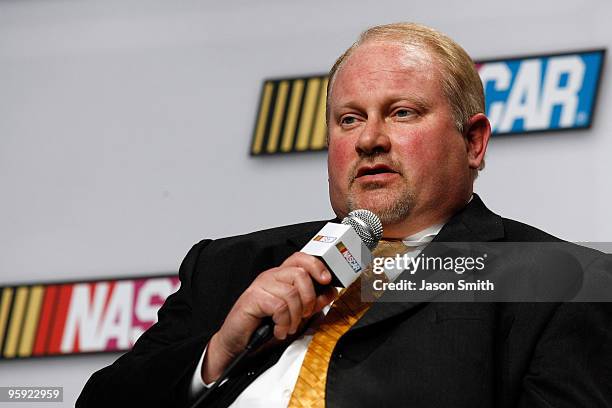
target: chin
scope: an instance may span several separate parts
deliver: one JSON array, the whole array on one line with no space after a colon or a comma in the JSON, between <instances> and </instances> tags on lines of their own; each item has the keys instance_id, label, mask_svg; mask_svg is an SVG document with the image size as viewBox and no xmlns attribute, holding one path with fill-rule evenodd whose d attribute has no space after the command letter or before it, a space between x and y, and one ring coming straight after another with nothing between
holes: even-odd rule
<instances>
[{"instance_id":1,"label":"chin","mask_svg":"<svg viewBox=\"0 0 612 408\"><path fill-rule=\"evenodd\" d=\"M398 194L391 197L381 191L374 191L362 194L358 197L349 197L347 205L349 212L356 209L366 209L371 211L379 217L384 225L395 224L404 220L410 215L412 208L413 200L411 195L406 192L403 194Z\"/></svg>"}]
</instances>

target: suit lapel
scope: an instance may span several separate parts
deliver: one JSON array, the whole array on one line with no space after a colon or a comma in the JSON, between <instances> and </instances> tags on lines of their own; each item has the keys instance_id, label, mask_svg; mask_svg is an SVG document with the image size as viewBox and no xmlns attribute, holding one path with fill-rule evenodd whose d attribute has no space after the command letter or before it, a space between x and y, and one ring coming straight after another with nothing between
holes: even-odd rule
<instances>
[{"instance_id":1,"label":"suit lapel","mask_svg":"<svg viewBox=\"0 0 612 408\"><path fill-rule=\"evenodd\" d=\"M432 242L484 242L497 240L504 237L504 231L501 217L490 211L475 193L473 198L464 209L451 218ZM349 333L393 317L410 310L426 302L405 302L389 301L391 294L387 292L377 300L357 323L350 329ZM408 277L404 271L397 279L398 280ZM423 251L427 255L427 247Z\"/></svg>"}]
</instances>

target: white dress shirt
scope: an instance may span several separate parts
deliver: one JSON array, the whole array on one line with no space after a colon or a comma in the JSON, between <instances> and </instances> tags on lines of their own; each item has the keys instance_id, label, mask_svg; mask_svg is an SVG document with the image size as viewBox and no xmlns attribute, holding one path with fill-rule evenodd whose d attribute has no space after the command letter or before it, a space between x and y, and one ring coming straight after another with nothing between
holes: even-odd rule
<instances>
[{"instance_id":1,"label":"white dress shirt","mask_svg":"<svg viewBox=\"0 0 612 408\"><path fill-rule=\"evenodd\" d=\"M283 353L277 363L265 371L248 386L238 397L230 407L235 408L283 408L287 407L309 345L314 333L313 329L309 327L302 336L292 342ZM425 245L431 241L441 230L444 224L436 224L402 240L409 247L413 248L406 253L410 257L416 257ZM201 368L207 348L205 348L193 376L190 393L193 398L201 389L212 386L203 382L201 376ZM385 273L390 281L394 280L402 271L385 269ZM329 310L330 306L326 306L323 310L323 316ZM310 326L317 327L315 323Z\"/></svg>"}]
</instances>

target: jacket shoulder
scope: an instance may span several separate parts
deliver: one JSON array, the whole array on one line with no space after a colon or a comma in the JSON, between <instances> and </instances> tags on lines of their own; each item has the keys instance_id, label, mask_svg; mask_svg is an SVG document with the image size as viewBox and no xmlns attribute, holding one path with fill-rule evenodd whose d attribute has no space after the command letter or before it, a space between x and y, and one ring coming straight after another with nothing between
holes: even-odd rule
<instances>
[{"instance_id":1,"label":"jacket shoulder","mask_svg":"<svg viewBox=\"0 0 612 408\"><path fill-rule=\"evenodd\" d=\"M545 243L558 243L551 246L541 246L538 248L544 248L565 251L577 259L584 269L594 261L600 259L609 265L610 256L598 250L577 243L569 242L532 226L510 219L502 218L505 231L504 241L509 242L522 242Z\"/></svg>"},{"instance_id":2,"label":"jacket shoulder","mask_svg":"<svg viewBox=\"0 0 612 408\"><path fill-rule=\"evenodd\" d=\"M277 227L208 241L206 247L202 250L199 264L207 264L221 262L227 266L231 265L242 270L245 265L252 262L260 267L276 266L292 253L299 250L318 231L322 228L326 221L314 221Z\"/></svg>"},{"instance_id":3,"label":"jacket shoulder","mask_svg":"<svg viewBox=\"0 0 612 408\"><path fill-rule=\"evenodd\" d=\"M532 226L512 219L502 218L502 222L504 229L504 240L511 242L520 242L524 241L531 242L561 242L563 240L537 228Z\"/></svg>"},{"instance_id":4,"label":"jacket shoulder","mask_svg":"<svg viewBox=\"0 0 612 408\"><path fill-rule=\"evenodd\" d=\"M227 237L217 239L213 241L216 245L221 246L239 244L239 243L256 242L274 245L286 242L289 239L298 239L304 236L312 235L322 228L327 221L312 221L307 222L275 227L258 231Z\"/></svg>"}]
</instances>

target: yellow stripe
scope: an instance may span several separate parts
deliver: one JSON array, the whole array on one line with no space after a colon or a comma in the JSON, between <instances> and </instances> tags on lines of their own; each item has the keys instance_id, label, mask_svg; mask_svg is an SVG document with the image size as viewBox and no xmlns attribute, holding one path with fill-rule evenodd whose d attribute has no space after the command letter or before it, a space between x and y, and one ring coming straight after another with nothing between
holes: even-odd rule
<instances>
[{"instance_id":1,"label":"yellow stripe","mask_svg":"<svg viewBox=\"0 0 612 408\"><path fill-rule=\"evenodd\" d=\"M324 148L326 144L326 124L325 120L326 106L326 91L328 79L326 78L322 81L320 89L318 105L315 120L314 126L313 135L310 146L311 150L320 150Z\"/></svg>"},{"instance_id":2,"label":"yellow stripe","mask_svg":"<svg viewBox=\"0 0 612 408\"><path fill-rule=\"evenodd\" d=\"M288 81L282 81L279 85L273 116L269 137L267 145L267 153L273 153L277 151L280 132L280 125L282 121L285 106L287 97L288 89Z\"/></svg>"},{"instance_id":3,"label":"yellow stripe","mask_svg":"<svg viewBox=\"0 0 612 408\"><path fill-rule=\"evenodd\" d=\"M319 89L321 80L318 78L310 78L307 83L305 101L302 110L302 116L300 120L300 127L298 132L298 136L296 144L296 150L299 151L307 150L312 128L312 121L316 104L316 99Z\"/></svg>"},{"instance_id":4,"label":"yellow stripe","mask_svg":"<svg viewBox=\"0 0 612 408\"><path fill-rule=\"evenodd\" d=\"M252 148L252 153L257 154L261 153L263 141L267 120L269 108L273 87L272 82L267 82L264 87L264 90L258 118L255 136Z\"/></svg>"},{"instance_id":5,"label":"yellow stripe","mask_svg":"<svg viewBox=\"0 0 612 408\"><path fill-rule=\"evenodd\" d=\"M18 354L22 357L26 357L31 355L35 337L35 333L40 315L42 300L43 299L44 287L39 285L31 288L23 331L20 342Z\"/></svg>"},{"instance_id":6,"label":"yellow stripe","mask_svg":"<svg viewBox=\"0 0 612 408\"><path fill-rule=\"evenodd\" d=\"M9 358L15 357L17 348L17 343L23 319L28 291L28 287L21 286L16 290L15 300L12 311L7 339L4 351L4 357Z\"/></svg>"},{"instance_id":7,"label":"yellow stripe","mask_svg":"<svg viewBox=\"0 0 612 408\"><path fill-rule=\"evenodd\" d=\"M2 292L2 298L0 306L0 352L1 352L8 318L9 309L12 298L13 293L13 289L9 287L5 287Z\"/></svg>"},{"instance_id":8,"label":"yellow stripe","mask_svg":"<svg viewBox=\"0 0 612 408\"><path fill-rule=\"evenodd\" d=\"M297 122L297 118L304 87L304 80L299 79L294 81L285 125L281 147L282 152L287 152L292 149Z\"/></svg>"}]
</instances>

